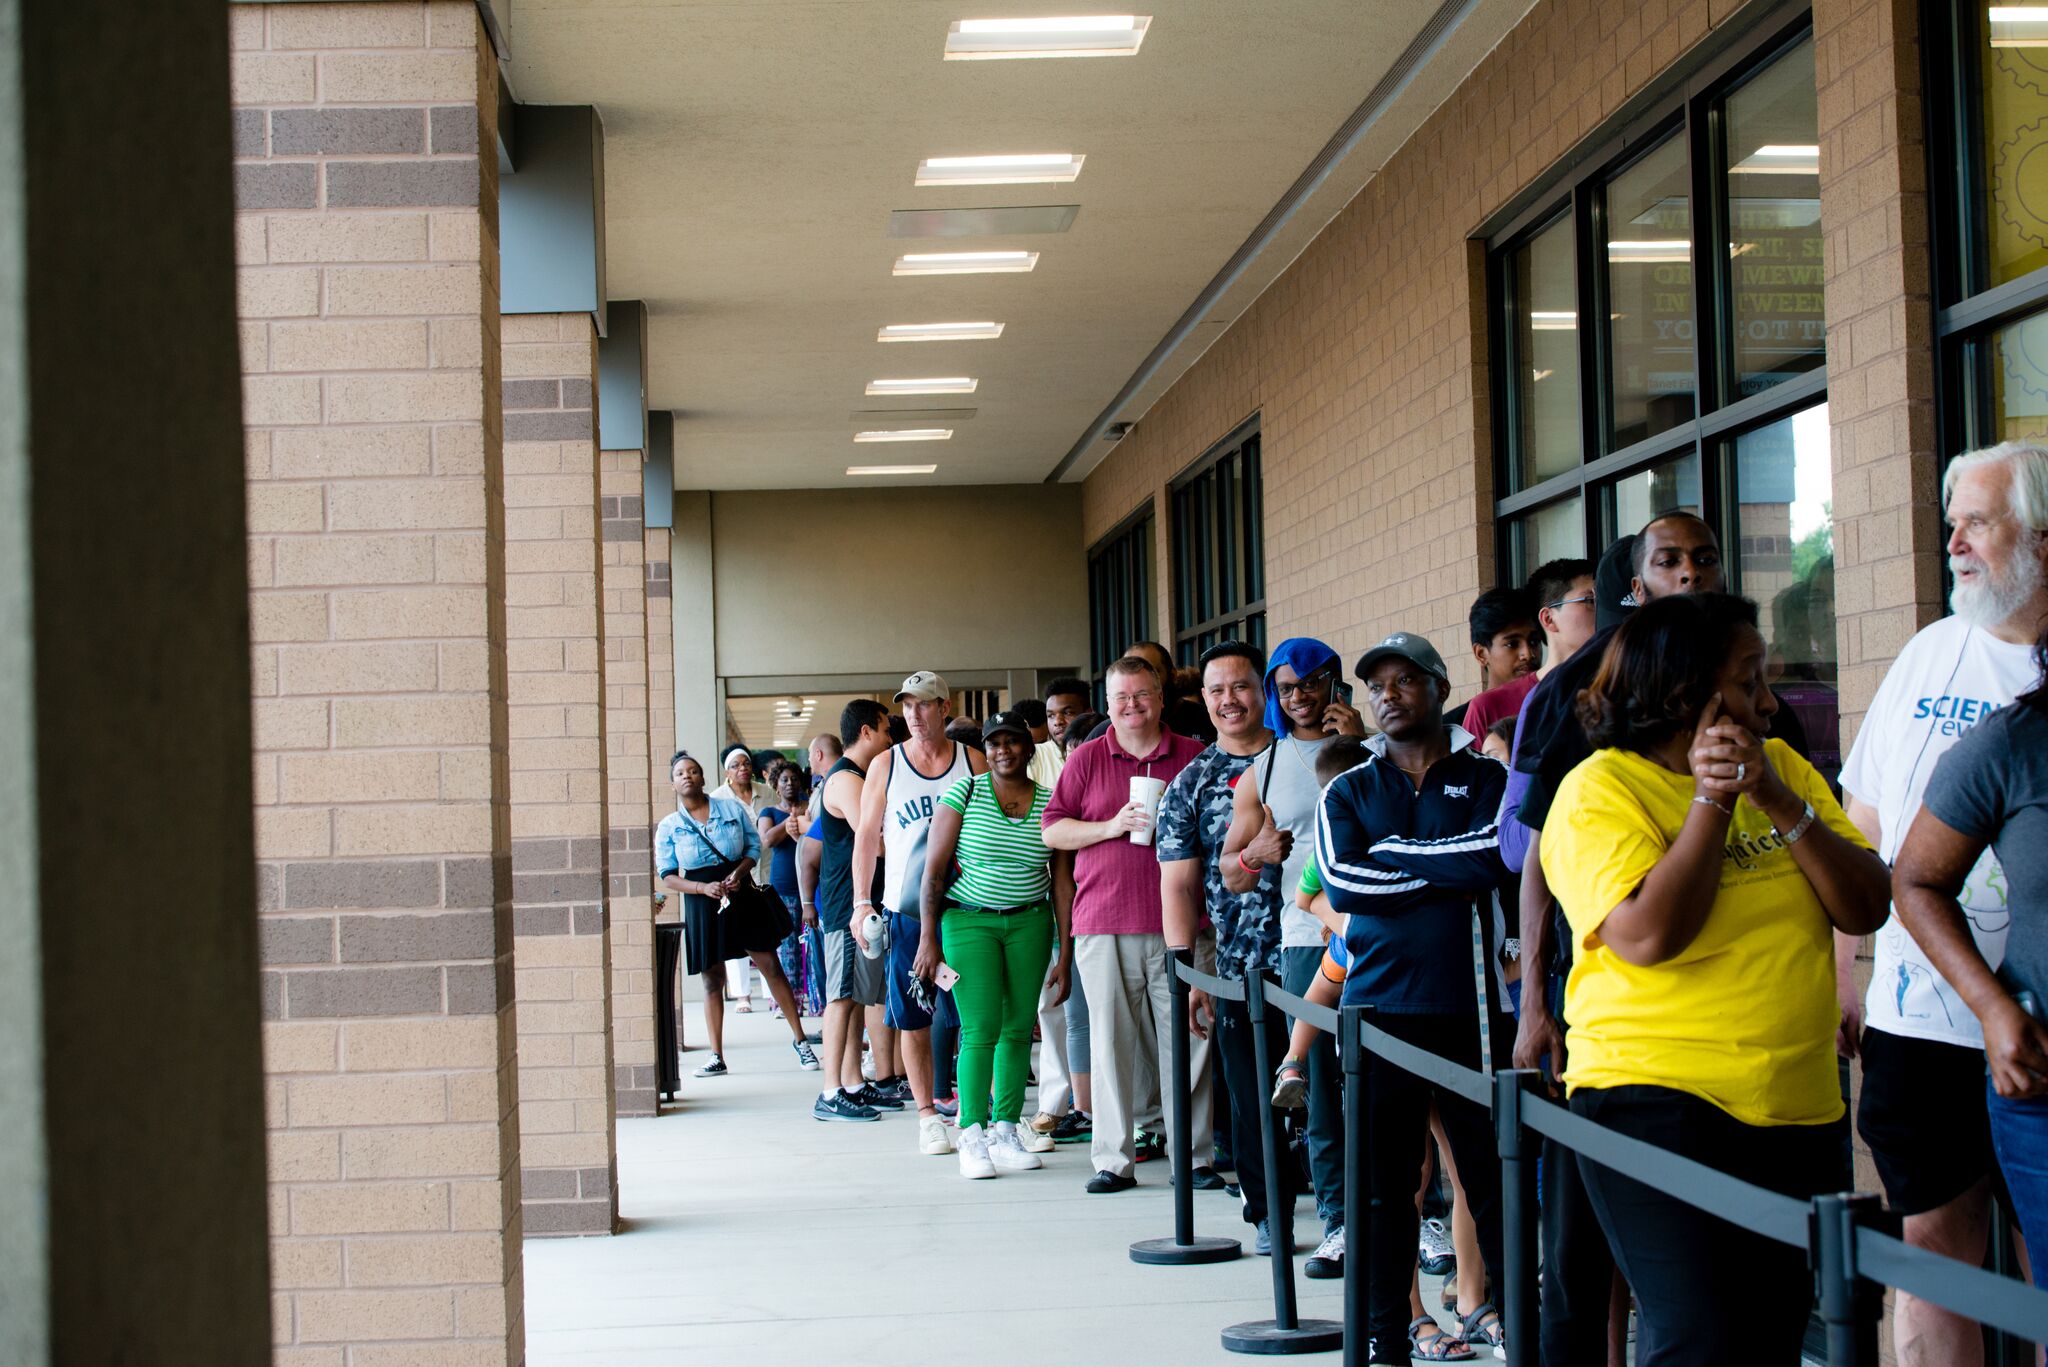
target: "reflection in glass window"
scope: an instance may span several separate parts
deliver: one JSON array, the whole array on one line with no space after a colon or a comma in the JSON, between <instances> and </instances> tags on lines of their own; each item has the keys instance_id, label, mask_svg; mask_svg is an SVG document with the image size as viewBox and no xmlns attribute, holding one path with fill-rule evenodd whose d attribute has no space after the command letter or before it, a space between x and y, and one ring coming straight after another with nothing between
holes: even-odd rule
<instances>
[{"instance_id":1,"label":"reflection in glass window","mask_svg":"<svg viewBox=\"0 0 2048 1367\"><path fill-rule=\"evenodd\" d=\"M1582 557L1586 554L1581 499L1575 495L1524 514L1511 525L1512 566L1511 583L1523 583L1534 569L1550 560L1562 557Z\"/></svg>"},{"instance_id":2,"label":"reflection in glass window","mask_svg":"<svg viewBox=\"0 0 2048 1367\"><path fill-rule=\"evenodd\" d=\"M1572 224L1568 214L1514 251L1511 267L1515 337L1513 348L1517 397L1517 490L1576 468L1581 460L1579 339Z\"/></svg>"},{"instance_id":3,"label":"reflection in glass window","mask_svg":"<svg viewBox=\"0 0 2048 1367\"><path fill-rule=\"evenodd\" d=\"M1981 344L1987 352L1995 400L1992 410L1995 430L1992 440L2024 439L2034 441L2048 440L2048 313L2037 313L2000 328Z\"/></svg>"},{"instance_id":4,"label":"reflection in glass window","mask_svg":"<svg viewBox=\"0 0 2048 1367\"><path fill-rule=\"evenodd\" d=\"M1619 480L1612 486L1615 514L1614 528L1617 536L1635 533L1655 516L1677 510L1701 513L1700 468L1697 454L1689 451L1681 456L1643 470Z\"/></svg>"},{"instance_id":5,"label":"reflection in glass window","mask_svg":"<svg viewBox=\"0 0 2048 1367\"><path fill-rule=\"evenodd\" d=\"M1812 746L1811 761L1833 782L1839 769L1836 624L1828 412L1824 403L1744 435L1735 440L1739 581L1742 593L1759 603L1760 623L1769 651L1773 685L1782 703L1795 709Z\"/></svg>"},{"instance_id":6,"label":"reflection in glass window","mask_svg":"<svg viewBox=\"0 0 2048 1367\"><path fill-rule=\"evenodd\" d=\"M1992 287L2048 265L2048 21L2048 12L2036 7L1996 7L1980 4L1978 23L1984 46L1980 51L1984 180L1989 200L1984 216L1990 277L1984 284Z\"/></svg>"},{"instance_id":7,"label":"reflection in glass window","mask_svg":"<svg viewBox=\"0 0 2048 1367\"><path fill-rule=\"evenodd\" d=\"M1673 136L1606 186L1606 259L1611 317L1610 366L1612 376L1613 446L1618 450L1691 420L1695 416L1694 309L1688 164L1683 137Z\"/></svg>"},{"instance_id":8,"label":"reflection in glass window","mask_svg":"<svg viewBox=\"0 0 2048 1367\"><path fill-rule=\"evenodd\" d=\"M1725 107L1727 192L1735 374L1739 395L1747 396L1824 363L1823 259L1818 182L1817 96L1811 39L1788 51L1729 97Z\"/></svg>"}]
</instances>

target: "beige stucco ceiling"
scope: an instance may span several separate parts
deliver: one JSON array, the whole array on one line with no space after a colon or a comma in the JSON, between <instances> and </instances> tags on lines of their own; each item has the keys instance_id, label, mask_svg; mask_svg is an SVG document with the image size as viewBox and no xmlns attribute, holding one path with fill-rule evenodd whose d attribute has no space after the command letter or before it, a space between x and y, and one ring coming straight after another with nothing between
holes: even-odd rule
<instances>
[{"instance_id":1,"label":"beige stucco ceiling","mask_svg":"<svg viewBox=\"0 0 2048 1367\"><path fill-rule=\"evenodd\" d=\"M1037 482L1048 474L1435 12L1438 0L1155 0L1144 48L1135 58L946 62L939 55L953 19L1123 9L1040 0L515 0L508 17L513 91L523 103L594 103L606 127L608 294L644 300L650 312L649 406L676 411L678 488L842 487L847 464L938 462L936 483ZM1528 0L1482 0L1213 315L1220 324L1240 313L1527 8ZM918 240L886 235L891 210L1078 203L1074 226L1063 234ZM1072 151L1088 158L1075 184L914 189L913 171L924 156ZM1041 252L1032 274L895 278L889 266L902 251L1006 248ZM972 407L945 443L855 445L857 410ZM985 319L1007 325L999 340L886 344L874 340L882 324ZM874 377L974 375L976 395L881 400L862 393ZM1133 420L1221 329L1207 325L1120 418Z\"/></svg>"}]
</instances>

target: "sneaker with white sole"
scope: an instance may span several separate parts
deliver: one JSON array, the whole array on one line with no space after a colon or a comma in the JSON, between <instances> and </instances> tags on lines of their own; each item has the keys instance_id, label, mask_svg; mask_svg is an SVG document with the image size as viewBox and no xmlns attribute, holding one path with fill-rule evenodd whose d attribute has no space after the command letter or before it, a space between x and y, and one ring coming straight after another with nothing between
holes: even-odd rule
<instances>
[{"instance_id":1,"label":"sneaker with white sole","mask_svg":"<svg viewBox=\"0 0 2048 1367\"><path fill-rule=\"evenodd\" d=\"M942 1117L934 1115L919 1118L919 1151L926 1156L942 1156L954 1152L954 1146L947 1133L947 1127Z\"/></svg>"},{"instance_id":2,"label":"sneaker with white sole","mask_svg":"<svg viewBox=\"0 0 2048 1367\"><path fill-rule=\"evenodd\" d=\"M991 1145L986 1131L979 1125L971 1125L961 1131L958 1149L958 1161L962 1176L971 1180L997 1177L997 1168L992 1158Z\"/></svg>"},{"instance_id":3,"label":"sneaker with white sole","mask_svg":"<svg viewBox=\"0 0 2048 1367\"><path fill-rule=\"evenodd\" d=\"M792 1042L792 1047L799 1060L800 1067L807 1071L816 1071L820 1069L820 1063L808 1041L799 1039Z\"/></svg>"},{"instance_id":4,"label":"sneaker with white sole","mask_svg":"<svg viewBox=\"0 0 2048 1367\"><path fill-rule=\"evenodd\" d=\"M1019 1142L1025 1151L1036 1154L1055 1151L1057 1144L1050 1131L1041 1131L1028 1122L1019 1121L1014 1125Z\"/></svg>"},{"instance_id":5,"label":"sneaker with white sole","mask_svg":"<svg viewBox=\"0 0 2048 1367\"><path fill-rule=\"evenodd\" d=\"M696 1070L695 1075L700 1078L707 1078L727 1075L729 1071L721 1055L713 1054L708 1062Z\"/></svg>"},{"instance_id":6,"label":"sneaker with white sole","mask_svg":"<svg viewBox=\"0 0 2048 1367\"><path fill-rule=\"evenodd\" d=\"M1042 1168L1042 1162L1036 1155L1025 1148L1017 1125L1012 1122L995 1122L991 1138L987 1141L987 1152L991 1161L1000 1169L1018 1171L1036 1170Z\"/></svg>"},{"instance_id":7,"label":"sneaker with white sole","mask_svg":"<svg viewBox=\"0 0 2048 1367\"><path fill-rule=\"evenodd\" d=\"M1418 1266L1425 1275L1448 1276L1455 1270L1455 1253L1449 1231L1441 1218L1430 1217L1421 1221L1418 1233Z\"/></svg>"}]
</instances>

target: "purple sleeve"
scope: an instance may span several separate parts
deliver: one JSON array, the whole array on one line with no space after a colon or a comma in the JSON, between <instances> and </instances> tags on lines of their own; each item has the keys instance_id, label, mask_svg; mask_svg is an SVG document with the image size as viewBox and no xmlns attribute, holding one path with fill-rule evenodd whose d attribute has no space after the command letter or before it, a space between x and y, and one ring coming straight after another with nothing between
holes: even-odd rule
<instances>
[{"instance_id":1,"label":"purple sleeve","mask_svg":"<svg viewBox=\"0 0 2048 1367\"><path fill-rule=\"evenodd\" d=\"M1532 784L1534 776L1521 770L1511 762L1498 819L1498 853L1508 869L1517 874L1523 872L1533 831L1518 819L1520 804ZM1512 759L1519 759L1521 732L1518 728Z\"/></svg>"}]
</instances>

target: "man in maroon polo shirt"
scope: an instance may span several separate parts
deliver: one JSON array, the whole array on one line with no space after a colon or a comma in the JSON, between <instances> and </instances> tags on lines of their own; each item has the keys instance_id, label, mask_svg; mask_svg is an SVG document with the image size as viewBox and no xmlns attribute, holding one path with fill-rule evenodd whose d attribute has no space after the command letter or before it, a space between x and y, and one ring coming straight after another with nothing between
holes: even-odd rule
<instances>
[{"instance_id":1,"label":"man in maroon polo shirt","mask_svg":"<svg viewBox=\"0 0 2048 1367\"><path fill-rule=\"evenodd\" d=\"M1091 1153L1097 1171L1085 1189L1097 1195L1134 1187L1134 1120L1148 1100L1138 1094L1144 1059L1156 1060L1158 1079L1171 1079L1170 1032L1185 1025L1173 1019L1167 972L1158 859L1149 842L1150 817L1145 803L1133 800L1133 777L1169 782L1205 748L1201 742L1174 733L1163 725L1165 685L1153 663L1130 655L1111 664L1105 681L1111 730L1071 752L1043 817L1047 845L1075 852L1073 922L1076 964L1090 1015L1090 1051L1095 1105ZM1213 1148L1206 1039L1193 1042L1192 1152L1201 1164ZM1214 938L1197 939L1197 968L1213 972Z\"/></svg>"}]
</instances>

